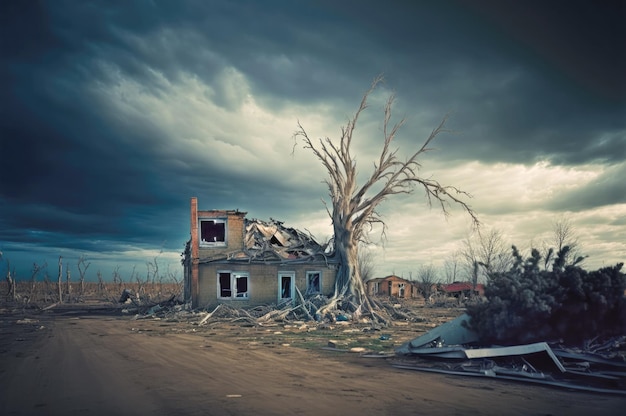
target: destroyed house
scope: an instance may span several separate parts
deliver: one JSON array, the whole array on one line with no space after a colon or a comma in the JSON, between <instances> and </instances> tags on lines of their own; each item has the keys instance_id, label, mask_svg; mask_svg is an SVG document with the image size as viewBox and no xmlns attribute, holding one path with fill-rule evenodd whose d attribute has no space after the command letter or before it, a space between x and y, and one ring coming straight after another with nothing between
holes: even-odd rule
<instances>
[{"instance_id":1,"label":"destroyed house","mask_svg":"<svg viewBox=\"0 0 626 416\"><path fill-rule=\"evenodd\" d=\"M440 289L445 295L453 297L462 298L467 298L473 295L484 296L484 284L476 284L475 287L472 283L468 282L455 282L453 283L440 285Z\"/></svg>"},{"instance_id":2,"label":"destroyed house","mask_svg":"<svg viewBox=\"0 0 626 416\"><path fill-rule=\"evenodd\" d=\"M286 227L277 220L263 221L246 218L246 213L238 210L198 210L196 197L191 199L190 239L183 254L185 300L192 302L193 307L213 307L219 304L229 304L235 307L251 306L276 303L281 304L295 301L298 297L319 294L330 296L334 290L337 263L326 251L326 246L318 244L311 236L294 229Z\"/></svg>"},{"instance_id":3,"label":"destroyed house","mask_svg":"<svg viewBox=\"0 0 626 416\"><path fill-rule=\"evenodd\" d=\"M374 296L389 296L399 298L413 298L418 296L418 287L412 282L403 278L393 275L384 277L371 279L366 281L367 293Z\"/></svg>"}]
</instances>

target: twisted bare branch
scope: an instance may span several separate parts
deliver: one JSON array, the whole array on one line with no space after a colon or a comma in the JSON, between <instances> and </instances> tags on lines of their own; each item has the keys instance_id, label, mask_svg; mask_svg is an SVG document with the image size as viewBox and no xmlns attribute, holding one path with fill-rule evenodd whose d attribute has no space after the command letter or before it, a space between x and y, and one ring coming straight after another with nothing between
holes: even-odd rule
<instances>
[{"instance_id":1,"label":"twisted bare branch","mask_svg":"<svg viewBox=\"0 0 626 416\"><path fill-rule=\"evenodd\" d=\"M392 109L395 99L394 94L388 98L384 110L382 146L379 157L366 181L359 187L357 183L356 161L351 154L351 147L357 122L361 114L368 106L368 97L383 80L383 76L378 76L373 81L370 87L365 93L355 114L342 129L338 144L327 137L315 144L309 137L303 126L298 122L298 128L294 135L295 141L302 140L304 149L310 149L327 170L329 176L325 181L328 187L332 205L332 210L326 205L326 210L333 222L335 245L335 249L340 259L349 264L342 264L338 273L336 291L333 301L351 294L360 300L358 310L361 311L363 305L369 305L357 267L359 242L367 242L369 233L375 224L382 225L384 235L386 231L386 224L377 211L377 207L391 195L413 193L417 187L422 187L429 205L436 203L447 218L451 204L460 205L470 216L477 229L480 223L476 214L464 198L472 196L454 186L445 186L433 179L420 176L420 157L431 150L430 145L439 134L445 131L446 116L413 154L404 161L398 159L398 149L391 149L398 132L405 122L404 118L396 123L392 123Z\"/></svg>"}]
</instances>

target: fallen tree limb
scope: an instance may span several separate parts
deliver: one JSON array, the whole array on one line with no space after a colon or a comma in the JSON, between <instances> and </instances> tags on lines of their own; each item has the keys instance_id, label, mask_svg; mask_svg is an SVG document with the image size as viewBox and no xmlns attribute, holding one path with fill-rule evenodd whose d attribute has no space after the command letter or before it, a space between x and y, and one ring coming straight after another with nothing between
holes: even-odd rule
<instances>
[{"instance_id":1,"label":"fallen tree limb","mask_svg":"<svg viewBox=\"0 0 626 416\"><path fill-rule=\"evenodd\" d=\"M42 307L42 311L50 310L51 309L57 306L58 304L58 302L56 302L52 304L43 308Z\"/></svg>"},{"instance_id":2,"label":"fallen tree limb","mask_svg":"<svg viewBox=\"0 0 626 416\"><path fill-rule=\"evenodd\" d=\"M220 303L212 312L208 313L207 314L198 324L200 326L204 324L214 314L222 305Z\"/></svg>"},{"instance_id":3,"label":"fallen tree limb","mask_svg":"<svg viewBox=\"0 0 626 416\"><path fill-rule=\"evenodd\" d=\"M310 320L314 320L309 311L306 307L304 298L297 286L295 286L295 289L298 296L300 300L300 305L302 309L305 313L306 314L308 319Z\"/></svg>"}]
</instances>

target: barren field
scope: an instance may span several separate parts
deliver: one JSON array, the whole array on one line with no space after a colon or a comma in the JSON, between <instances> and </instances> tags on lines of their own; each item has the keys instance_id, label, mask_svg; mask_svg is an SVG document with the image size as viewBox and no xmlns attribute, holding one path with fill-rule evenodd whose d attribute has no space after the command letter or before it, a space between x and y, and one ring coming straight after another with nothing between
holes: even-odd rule
<instances>
[{"instance_id":1,"label":"barren field","mask_svg":"<svg viewBox=\"0 0 626 416\"><path fill-rule=\"evenodd\" d=\"M304 322L278 323L262 326L224 319L210 320L204 325L178 318L137 317L131 314L100 314L83 306L68 306L37 313L4 308L0 313L0 415L8 415L332 415L619 415L626 402L623 396L584 393L504 381L416 372L392 367L393 358L371 358L349 351L351 347L360 346L377 353L392 352L394 347L461 313L461 309L423 308L424 321L417 323L400 322L389 328L368 331L367 325L343 324L320 327ZM323 349L332 340L338 349Z\"/></svg>"}]
</instances>

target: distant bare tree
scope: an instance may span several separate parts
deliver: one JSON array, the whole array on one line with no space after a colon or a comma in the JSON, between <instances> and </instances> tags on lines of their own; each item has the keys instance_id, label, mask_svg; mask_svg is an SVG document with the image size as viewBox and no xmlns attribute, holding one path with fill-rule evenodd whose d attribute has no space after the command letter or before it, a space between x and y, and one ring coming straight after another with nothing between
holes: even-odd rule
<instances>
[{"instance_id":1,"label":"distant bare tree","mask_svg":"<svg viewBox=\"0 0 626 416\"><path fill-rule=\"evenodd\" d=\"M38 265L37 263L33 263L33 267L30 280L30 285L29 302L34 298L36 291L36 277L43 268L47 267L47 263L46 265L45 261L43 265Z\"/></svg>"},{"instance_id":2,"label":"distant bare tree","mask_svg":"<svg viewBox=\"0 0 626 416\"><path fill-rule=\"evenodd\" d=\"M118 290L121 294L123 283L123 281L119 271L121 266L117 265L113 272L113 283L117 285L118 285Z\"/></svg>"},{"instance_id":3,"label":"distant bare tree","mask_svg":"<svg viewBox=\"0 0 626 416\"><path fill-rule=\"evenodd\" d=\"M549 252L546 256L546 262L550 261L552 258L551 254L563 256L563 261L564 265L575 264L581 264L584 260L585 256L581 255L579 239L570 220L566 217L558 218L553 225L553 242L556 252Z\"/></svg>"},{"instance_id":4,"label":"distant bare tree","mask_svg":"<svg viewBox=\"0 0 626 416\"><path fill-rule=\"evenodd\" d=\"M156 295L158 299L161 295L163 288L162 277L159 271L159 267L158 260L162 253L162 249L157 256L155 256L151 262L146 262L147 270L147 279L146 283L148 284L152 283L153 288L158 281L158 287L159 289ZM152 294L148 293L148 300L150 300Z\"/></svg>"},{"instance_id":5,"label":"distant bare tree","mask_svg":"<svg viewBox=\"0 0 626 416\"><path fill-rule=\"evenodd\" d=\"M464 260L464 264L467 274L475 289L480 280L485 280L492 273L504 272L510 268L513 263L513 258L510 246L505 241L501 232L497 230L493 229L486 233L478 233L472 238L467 238L463 243L463 247L460 252Z\"/></svg>"},{"instance_id":6,"label":"distant bare tree","mask_svg":"<svg viewBox=\"0 0 626 416\"><path fill-rule=\"evenodd\" d=\"M459 251L455 251L445 260L443 270L445 278L445 282L449 284L459 280L460 275L462 266L462 257Z\"/></svg>"},{"instance_id":7,"label":"distant bare tree","mask_svg":"<svg viewBox=\"0 0 626 416\"><path fill-rule=\"evenodd\" d=\"M53 285L47 271L44 274L44 279L43 277L44 285L44 301L47 302L52 300L53 299L54 291Z\"/></svg>"},{"instance_id":8,"label":"distant bare tree","mask_svg":"<svg viewBox=\"0 0 626 416\"><path fill-rule=\"evenodd\" d=\"M376 311L377 307L370 302L358 264L360 243L369 243L369 233L374 225L382 225L382 232L385 236L386 224L377 211L378 206L392 195L413 193L416 187L423 190L429 203L435 202L446 216L451 203L460 205L470 216L476 226L479 222L476 214L463 199L470 195L455 187L442 185L434 179L420 175L420 157L430 150L430 143L444 130L445 118L431 133L405 160L400 160L397 155L398 149L393 148L394 139L404 120L392 125L391 119L394 96L390 96L385 106L382 130L382 146L378 160L374 164L372 172L361 185L357 185L357 164L351 148L355 129L360 115L368 107L367 98L384 79L378 76L364 95L355 114L341 130L338 142L327 138L314 141L299 122L294 137L303 141L305 149L310 149L326 169L329 177L324 181L328 187L331 205L327 212L332 221L335 256L339 263L334 294L320 313L336 308L340 302L343 308L354 309L354 316L368 314L378 320L384 320Z\"/></svg>"},{"instance_id":9,"label":"distant bare tree","mask_svg":"<svg viewBox=\"0 0 626 416\"><path fill-rule=\"evenodd\" d=\"M360 270L360 274L363 280L366 281L374 277L375 262L370 249L365 247L361 247L359 251L358 266Z\"/></svg>"},{"instance_id":10,"label":"distant bare tree","mask_svg":"<svg viewBox=\"0 0 626 416\"><path fill-rule=\"evenodd\" d=\"M177 297L175 298L180 298L180 297L183 292L183 281L178 278L178 271L172 272L171 272L169 268L170 266L168 265L167 273L169 281L174 283L176 288L173 294Z\"/></svg>"},{"instance_id":11,"label":"distant bare tree","mask_svg":"<svg viewBox=\"0 0 626 416\"><path fill-rule=\"evenodd\" d=\"M68 302L70 303L72 302L71 295L71 276L70 272L69 265L68 266L66 269L66 291L68 298Z\"/></svg>"},{"instance_id":12,"label":"distant bare tree","mask_svg":"<svg viewBox=\"0 0 626 416\"><path fill-rule=\"evenodd\" d=\"M8 258L6 259L7 265L7 271L6 275L7 287L7 296L13 301L15 301L17 297L16 288L15 273L13 270L13 276L11 272L10 262ZM0 258L2 258L2 254L0 251Z\"/></svg>"},{"instance_id":13,"label":"distant bare tree","mask_svg":"<svg viewBox=\"0 0 626 416\"><path fill-rule=\"evenodd\" d=\"M418 285L420 293L422 294L426 302L429 302L431 296L433 292L433 286L439 281L437 269L432 265L424 265L418 270L417 275Z\"/></svg>"},{"instance_id":14,"label":"distant bare tree","mask_svg":"<svg viewBox=\"0 0 626 416\"><path fill-rule=\"evenodd\" d=\"M144 282L141 277L139 273L136 272L136 268L134 265L131 274L130 281L132 281L134 276L134 278L137 283L137 296L142 297L145 293ZM149 284L149 274L147 275L145 284Z\"/></svg>"},{"instance_id":15,"label":"distant bare tree","mask_svg":"<svg viewBox=\"0 0 626 416\"><path fill-rule=\"evenodd\" d=\"M146 283L155 285L156 281L159 274L158 267L159 269L158 262L158 256L153 258L154 259L150 262L146 262L147 272L147 278Z\"/></svg>"},{"instance_id":16,"label":"distant bare tree","mask_svg":"<svg viewBox=\"0 0 626 416\"><path fill-rule=\"evenodd\" d=\"M101 296L106 292L106 286L103 279L102 274L100 270L97 271L98 287L98 295ZM107 292L107 296L108 298L108 294Z\"/></svg>"},{"instance_id":17,"label":"distant bare tree","mask_svg":"<svg viewBox=\"0 0 626 416\"><path fill-rule=\"evenodd\" d=\"M62 278L62 269L63 271L62 262L62 258L63 257L59 256L58 265L58 274L57 285L58 291L59 303L63 303Z\"/></svg>"},{"instance_id":18,"label":"distant bare tree","mask_svg":"<svg viewBox=\"0 0 626 416\"><path fill-rule=\"evenodd\" d=\"M77 267L79 272L80 292L80 297L84 296L85 288L85 274L91 263L87 263L85 258L82 254L78 260L77 265Z\"/></svg>"}]
</instances>

